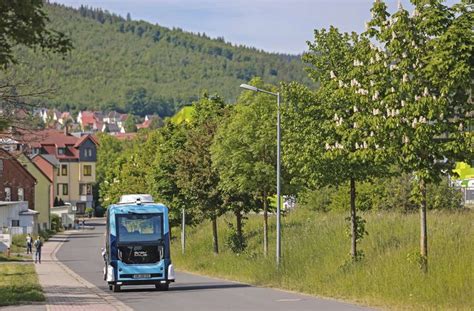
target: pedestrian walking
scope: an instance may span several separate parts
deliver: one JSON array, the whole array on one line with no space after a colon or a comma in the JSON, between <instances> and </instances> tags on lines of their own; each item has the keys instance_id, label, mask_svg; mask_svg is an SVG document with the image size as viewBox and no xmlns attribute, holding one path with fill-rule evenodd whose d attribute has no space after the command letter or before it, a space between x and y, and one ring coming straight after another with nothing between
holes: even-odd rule
<instances>
[{"instance_id":1,"label":"pedestrian walking","mask_svg":"<svg viewBox=\"0 0 474 311\"><path fill-rule=\"evenodd\" d=\"M39 236L38 236L34 242L35 250L35 263L39 262L40 264L41 262L41 251L43 244Z\"/></svg>"},{"instance_id":2,"label":"pedestrian walking","mask_svg":"<svg viewBox=\"0 0 474 311\"><path fill-rule=\"evenodd\" d=\"M26 238L26 242L27 254L32 254L32 246L33 240L31 236L31 234L28 234Z\"/></svg>"}]
</instances>

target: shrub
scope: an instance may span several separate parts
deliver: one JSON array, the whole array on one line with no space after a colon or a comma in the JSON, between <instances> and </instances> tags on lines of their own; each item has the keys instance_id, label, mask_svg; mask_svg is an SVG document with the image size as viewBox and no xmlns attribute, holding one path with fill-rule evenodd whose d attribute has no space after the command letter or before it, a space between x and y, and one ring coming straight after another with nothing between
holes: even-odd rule
<instances>
[{"instance_id":1,"label":"shrub","mask_svg":"<svg viewBox=\"0 0 474 311\"><path fill-rule=\"evenodd\" d=\"M61 220L59 216L55 214L51 214L51 230L55 231L53 232L59 232L62 227L62 225Z\"/></svg>"}]
</instances>

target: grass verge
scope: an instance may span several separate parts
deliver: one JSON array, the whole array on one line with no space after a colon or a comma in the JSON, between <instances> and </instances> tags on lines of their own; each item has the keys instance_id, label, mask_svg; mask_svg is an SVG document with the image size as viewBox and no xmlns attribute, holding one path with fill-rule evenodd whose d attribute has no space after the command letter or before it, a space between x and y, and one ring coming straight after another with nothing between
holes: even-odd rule
<instances>
[{"instance_id":1,"label":"grass verge","mask_svg":"<svg viewBox=\"0 0 474 311\"><path fill-rule=\"evenodd\" d=\"M0 265L0 305L13 305L17 304L44 301L45 299L34 268L33 264L21 264L9 263Z\"/></svg>"},{"instance_id":2,"label":"grass verge","mask_svg":"<svg viewBox=\"0 0 474 311\"><path fill-rule=\"evenodd\" d=\"M372 306L387 307L391 309L443 309L470 310L474 309L473 295L474 291L474 212L429 212L428 217L429 247L429 271L426 275L419 270L415 255L419 246L419 214L379 213L360 214L367 220L366 229L369 233L359 245L366 255L362 261L355 264L347 261L350 245L346 232L345 214L333 213L318 213L300 210L285 216L282 221L282 265L278 271L275 267L275 219L271 219L269 256L263 257L263 233L261 216L252 214L246 222L245 229L248 246L244 253L234 255L225 242L229 231L226 223L234 220L229 216L221 217L219 225L219 233L221 253L217 256L212 253L211 223L205 223L188 230L186 255L182 255L178 239L172 243L174 264L180 269L236 280L258 285L281 288L319 296L338 298Z\"/></svg>"}]
</instances>

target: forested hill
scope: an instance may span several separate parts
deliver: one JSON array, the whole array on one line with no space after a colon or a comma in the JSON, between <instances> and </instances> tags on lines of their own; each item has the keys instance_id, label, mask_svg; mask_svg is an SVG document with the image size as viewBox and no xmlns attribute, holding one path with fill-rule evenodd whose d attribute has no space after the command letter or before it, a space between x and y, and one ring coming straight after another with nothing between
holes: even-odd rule
<instances>
[{"instance_id":1,"label":"forested hill","mask_svg":"<svg viewBox=\"0 0 474 311\"><path fill-rule=\"evenodd\" d=\"M307 79L299 56L269 53L249 47L237 46L225 42L223 38L212 39L204 34L193 34L177 28L171 29L141 21L136 21L100 10L83 7L75 9L56 4L46 4L45 10L51 20L51 27L66 33L73 39L74 50L63 59L54 55L43 56L32 51L20 50L19 78L26 77L45 88L53 88L57 90L54 95L44 100L45 104L63 109L117 109L141 114L157 112L163 115L171 114L177 107L188 104L197 98L203 90L213 93L217 93L229 102L235 100L239 93L239 85L255 76L261 76L266 82L273 83L292 80L303 81Z\"/></svg>"}]
</instances>

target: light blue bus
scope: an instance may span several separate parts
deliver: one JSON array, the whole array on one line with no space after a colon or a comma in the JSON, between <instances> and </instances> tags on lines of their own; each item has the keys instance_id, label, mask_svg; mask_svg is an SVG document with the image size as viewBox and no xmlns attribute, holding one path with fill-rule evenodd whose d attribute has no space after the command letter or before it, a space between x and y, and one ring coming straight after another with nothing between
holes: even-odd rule
<instances>
[{"instance_id":1,"label":"light blue bus","mask_svg":"<svg viewBox=\"0 0 474 311\"><path fill-rule=\"evenodd\" d=\"M120 291L123 285L154 285L159 290L168 290L170 282L175 282L175 275L170 254L170 236L169 231L168 208L162 204L154 203L151 195L126 195L121 198L120 203L109 206L107 210L107 218L105 246L102 252L105 261L104 272L104 278L107 282L110 290L116 292Z\"/></svg>"}]
</instances>

